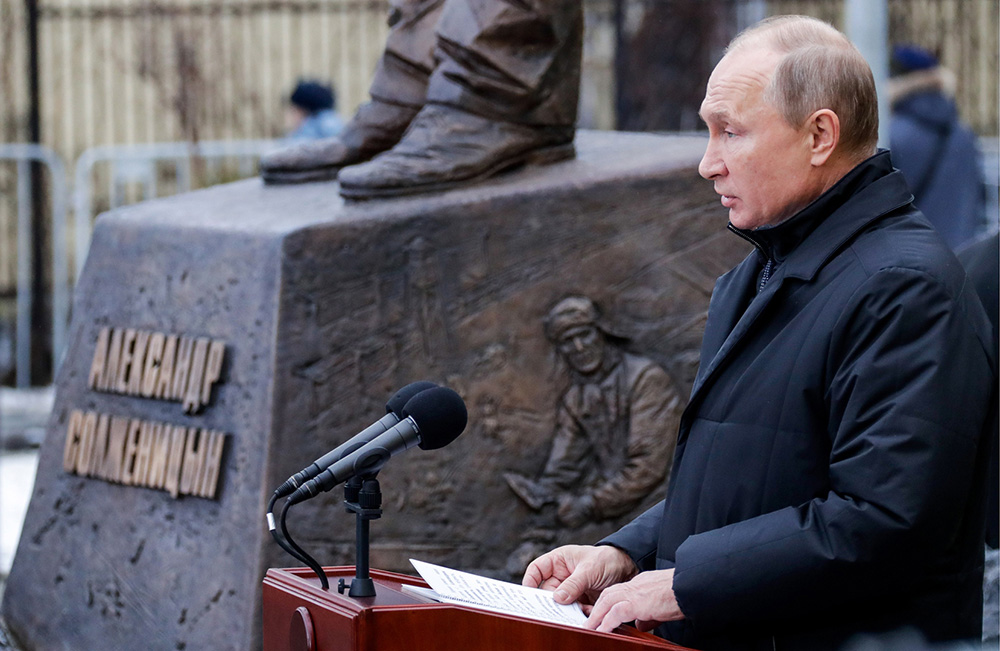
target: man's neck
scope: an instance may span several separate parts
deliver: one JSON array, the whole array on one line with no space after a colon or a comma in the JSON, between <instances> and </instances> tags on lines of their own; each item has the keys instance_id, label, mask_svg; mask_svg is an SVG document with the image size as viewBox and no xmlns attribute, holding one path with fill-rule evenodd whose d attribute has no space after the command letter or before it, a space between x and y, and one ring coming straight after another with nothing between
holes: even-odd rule
<instances>
[{"instance_id":1,"label":"man's neck","mask_svg":"<svg viewBox=\"0 0 1000 651\"><path fill-rule=\"evenodd\" d=\"M786 213L757 228L771 228L777 226L794 217L828 191L862 162L867 159L835 153L821 165L812 170L810 182L811 190L802 197L802 201L789 207Z\"/></svg>"},{"instance_id":2,"label":"man's neck","mask_svg":"<svg viewBox=\"0 0 1000 651\"><path fill-rule=\"evenodd\" d=\"M820 191L816 193L814 199L819 197L835 185L855 168L870 156L865 156L861 157L844 153L835 152L826 162L819 171L818 187L821 187ZM872 156L877 152L872 152Z\"/></svg>"}]
</instances>

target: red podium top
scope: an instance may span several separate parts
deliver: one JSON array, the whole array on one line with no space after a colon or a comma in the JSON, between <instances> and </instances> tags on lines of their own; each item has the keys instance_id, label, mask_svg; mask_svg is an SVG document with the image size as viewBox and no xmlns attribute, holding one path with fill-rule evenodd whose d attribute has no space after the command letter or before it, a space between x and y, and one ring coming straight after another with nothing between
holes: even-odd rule
<instances>
[{"instance_id":1,"label":"red podium top","mask_svg":"<svg viewBox=\"0 0 1000 651\"><path fill-rule=\"evenodd\" d=\"M353 598L338 592L336 586L341 577L349 583L355 572L353 567L324 568L332 586L325 592L314 573L307 568L269 569L263 583L263 651L445 651L451 649L466 651L635 651L646 649L686 650L647 633L642 633L630 627L620 627L616 633L601 633L558 624L545 623L468 607L427 601L401 591L401 585L427 586L420 578L377 570L370 572L376 584L376 596L371 598Z\"/></svg>"}]
</instances>

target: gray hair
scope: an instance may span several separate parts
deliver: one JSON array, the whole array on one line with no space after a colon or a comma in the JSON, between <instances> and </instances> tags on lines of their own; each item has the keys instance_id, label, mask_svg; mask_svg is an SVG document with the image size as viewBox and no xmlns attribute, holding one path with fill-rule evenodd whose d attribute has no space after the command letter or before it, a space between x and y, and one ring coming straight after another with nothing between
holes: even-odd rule
<instances>
[{"instance_id":1,"label":"gray hair","mask_svg":"<svg viewBox=\"0 0 1000 651\"><path fill-rule=\"evenodd\" d=\"M840 145L849 155L862 159L874 154L878 138L878 110L876 88L870 67L858 50L843 34L827 23L808 16L772 16L741 32L728 46L726 55L748 46L764 46L784 55L776 68L764 98L779 110L789 124L798 128L814 112L824 108L833 111L841 121Z\"/></svg>"}]
</instances>

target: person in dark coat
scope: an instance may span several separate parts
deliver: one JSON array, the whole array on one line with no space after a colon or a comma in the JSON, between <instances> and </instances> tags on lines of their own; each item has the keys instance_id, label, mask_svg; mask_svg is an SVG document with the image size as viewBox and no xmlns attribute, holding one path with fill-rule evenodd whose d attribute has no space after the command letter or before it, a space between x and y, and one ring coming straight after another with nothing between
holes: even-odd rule
<instances>
[{"instance_id":1,"label":"person in dark coat","mask_svg":"<svg viewBox=\"0 0 1000 651\"><path fill-rule=\"evenodd\" d=\"M915 196L915 204L941 234L955 251L987 232L986 198L981 157L974 132L959 120L958 110L953 97L955 84L954 74L941 66L932 54L917 46L899 45L894 48L891 60L893 76L890 80L888 90L892 111L890 126L890 146L894 164L903 174Z\"/></svg>"},{"instance_id":2,"label":"person in dark coat","mask_svg":"<svg viewBox=\"0 0 1000 651\"><path fill-rule=\"evenodd\" d=\"M1000 431L995 420L992 431L989 477L987 483L987 507L984 587L983 627L982 643L993 649L1000 647L1000 548L1000 466ZM991 321L994 346L1000 346L1000 235L995 231L974 241L961 249L957 253ZM999 417L995 408L993 414L994 419Z\"/></svg>"},{"instance_id":3,"label":"person in dark coat","mask_svg":"<svg viewBox=\"0 0 1000 651\"><path fill-rule=\"evenodd\" d=\"M711 76L701 111L711 136L699 172L713 183L729 213L729 229L755 246L751 255L717 282L710 305L697 376L681 424L666 500L595 546L563 546L529 564L523 584L554 590L556 601L593 603L587 626L605 632L631 620L679 644L703 650L837 649L854 635L914 628L931 641L980 638L988 414L996 399L996 363L988 320L955 255L913 204L910 190L885 151L877 152L877 101L870 68L848 39L825 23L806 17L776 17L736 38Z\"/></svg>"}]
</instances>

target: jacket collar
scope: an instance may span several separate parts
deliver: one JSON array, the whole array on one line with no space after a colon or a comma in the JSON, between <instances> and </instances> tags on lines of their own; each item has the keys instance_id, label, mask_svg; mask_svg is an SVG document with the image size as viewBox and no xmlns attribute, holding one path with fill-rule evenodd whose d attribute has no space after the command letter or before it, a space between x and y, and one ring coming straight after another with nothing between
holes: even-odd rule
<instances>
[{"instance_id":1,"label":"jacket collar","mask_svg":"<svg viewBox=\"0 0 1000 651\"><path fill-rule=\"evenodd\" d=\"M913 198L901 174L893 168L888 150L881 151L859 164L828 190L792 217L778 224L751 230L739 229L730 223L728 228L756 246L762 262L770 257L781 268L786 261L791 263L782 275L788 277L811 278L836 250L858 231L879 216L911 202Z\"/></svg>"}]
</instances>

